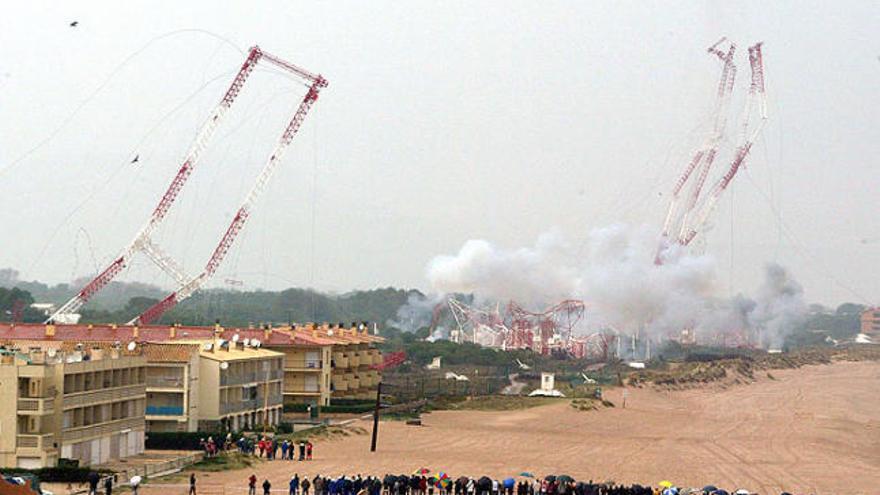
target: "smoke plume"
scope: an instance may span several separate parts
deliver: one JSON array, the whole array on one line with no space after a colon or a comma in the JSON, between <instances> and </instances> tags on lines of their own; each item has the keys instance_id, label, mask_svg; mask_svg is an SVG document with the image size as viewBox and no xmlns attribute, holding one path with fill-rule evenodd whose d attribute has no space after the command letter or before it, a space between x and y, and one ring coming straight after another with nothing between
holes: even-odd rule
<instances>
[{"instance_id":1,"label":"smoke plume","mask_svg":"<svg viewBox=\"0 0 880 495\"><path fill-rule=\"evenodd\" d=\"M571 243L558 231L542 234L532 247L505 249L485 240L468 240L456 254L437 256L427 264L427 277L434 295L427 298L414 298L398 312L396 327L411 330L430 325L433 309L446 293L472 293L476 305L512 301L537 310L568 298L584 299L588 312L581 332L611 328L619 332L658 339L679 334L685 328L695 329L699 340L716 342L733 333L759 335L763 346L779 347L787 334L800 322L806 310L802 288L783 267L773 264L766 266L764 281L752 297L741 295L727 299L718 297L716 263L712 256L691 253L688 249L673 245L663 250L657 263L658 238L651 228L616 224L591 230L586 243Z\"/></svg>"}]
</instances>

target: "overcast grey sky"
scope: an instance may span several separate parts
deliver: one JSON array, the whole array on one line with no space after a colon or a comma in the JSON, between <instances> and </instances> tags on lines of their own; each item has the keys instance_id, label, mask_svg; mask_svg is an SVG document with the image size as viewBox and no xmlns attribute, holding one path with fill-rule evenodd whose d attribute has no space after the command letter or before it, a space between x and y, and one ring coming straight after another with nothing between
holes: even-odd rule
<instances>
[{"instance_id":1,"label":"overcast grey sky","mask_svg":"<svg viewBox=\"0 0 880 495\"><path fill-rule=\"evenodd\" d=\"M0 35L0 265L20 269L24 278L59 282L90 273L117 254L145 220L176 169L192 137L242 61L241 51L253 44L326 76L330 82L213 286L235 278L249 287L309 286L339 291L388 285L425 288L425 264L436 254L456 252L467 239L483 238L507 247L532 245L539 234L555 227L577 241L591 229L617 222L660 226L668 193L710 107L718 66L704 51L723 34L745 46L764 40L770 118L751 160L717 210L703 249L717 257L722 293L751 290L759 283L764 262L779 261L804 285L808 301L880 303L880 220L878 214L880 130L880 6L872 2L65 2L3 2ZM195 273L204 263L302 91L285 79L260 71L219 132L158 239ZM167 280L142 259L121 278L167 285ZM748 77L742 57L740 76Z\"/></svg>"}]
</instances>

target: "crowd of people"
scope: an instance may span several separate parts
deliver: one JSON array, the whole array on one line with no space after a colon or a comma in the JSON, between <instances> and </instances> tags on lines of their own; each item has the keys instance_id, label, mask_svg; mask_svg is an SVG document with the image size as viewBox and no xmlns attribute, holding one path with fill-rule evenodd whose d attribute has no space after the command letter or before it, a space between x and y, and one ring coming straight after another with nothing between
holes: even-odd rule
<instances>
[{"instance_id":1,"label":"crowd of people","mask_svg":"<svg viewBox=\"0 0 880 495\"><path fill-rule=\"evenodd\" d=\"M264 458L268 460L311 460L313 456L314 445L308 440L301 440L297 442L285 439L280 440L266 436L255 438L242 435L235 443L230 433L223 442L215 441L213 437L201 438L199 442L199 447L204 453L206 457L215 457L223 451L228 451L236 448L239 453Z\"/></svg>"},{"instance_id":2,"label":"crowd of people","mask_svg":"<svg viewBox=\"0 0 880 495\"><path fill-rule=\"evenodd\" d=\"M257 439L246 437L241 437L236 443L237 450L243 454L256 456L270 460L312 460L314 446L309 440L301 440L297 442L285 439L280 441L276 439L265 437Z\"/></svg>"},{"instance_id":3,"label":"crowd of people","mask_svg":"<svg viewBox=\"0 0 880 495\"><path fill-rule=\"evenodd\" d=\"M288 482L289 495L690 495L754 495L744 488L729 492L712 485L701 488L682 489L665 480L656 486L628 485L579 481L567 476L548 476L540 479L530 476L499 480L486 477L473 478L461 477L454 479L445 474L429 476L424 473L409 475L387 475L381 478L363 475L331 477L317 475L311 478L294 475ZM271 495L272 483L266 478L259 486L256 474L252 474L247 479L248 495L257 495L258 485L262 490L262 495Z\"/></svg>"}]
</instances>

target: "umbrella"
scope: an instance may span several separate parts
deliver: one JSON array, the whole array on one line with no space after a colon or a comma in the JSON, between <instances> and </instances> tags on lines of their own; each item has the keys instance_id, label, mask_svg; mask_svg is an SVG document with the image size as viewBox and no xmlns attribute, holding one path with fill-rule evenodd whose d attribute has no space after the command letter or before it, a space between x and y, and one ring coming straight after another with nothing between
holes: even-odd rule
<instances>
[{"instance_id":1,"label":"umbrella","mask_svg":"<svg viewBox=\"0 0 880 495\"><path fill-rule=\"evenodd\" d=\"M142 479L141 476L135 476L130 479L130 485L133 487L137 486L141 483Z\"/></svg>"},{"instance_id":2,"label":"umbrella","mask_svg":"<svg viewBox=\"0 0 880 495\"><path fill-rule=\"evenodd\" d=\"M524 477L530 478L534 478L534 475L530 472L523 472L519 473L519 476Z\"/></svg>"},{"instance_id":3,"label":"umbrella","mask_svg":"<svg viewBox=\"0 0 880 495\"><path fill-rule=\"evenodd\" d=\"M722 489L719 489L715 491L710 495L728 495L730 494L726 491Z\"/></svg>"},{"instance_id":4,"label":"umbrella","mask_svg":"<svg viewBox=\"0 0 880 495\"><path fill-rule=\"evenodd\" d=\"M557 479L555 475L549 475L544 477L544 480L548 482L549 483L551 483Z\"/></svg>"},{"instance_id":5,"label":"umbrella","mask_svg":"<svg viewBox=\"0 0 880 495\"><path fill-rule=\"evenodd\" d=\"M431 472L430 471L430 470L426 468L423 467L423 468L417 470L412 474L421 475L425 475Z\"/></svg>"},{"instance_id":6,"label":"umbrella","mask_svg":"<svg viewBox=\"0 0 880 495\"><path fill-rule=\"evenodd\" d=\"M702 488L702 491L708 494L709 493L711 493L717 491L718 489L716 486L712 485L707 485Z\"/></svg>"},{"instance_id":7,"label":"umbrella","mask_svg":"<svg viewBox=\"0 0 880 495\"><path fill-rule=\"evenodd\" d=\"M662 488L671 488L673 485L673 483L667 480L663 480L658 483L658 486Z\"/></svg>"},{"instance_id":8,"label":"umbrella","mask_svg":"<svg viewBox=\"0 0 880 495\"><path fill-rule=\"evenodd\" d=\"M745 489L739 489L734 492L734 495L751 495L749 491Z\"/></svg>"},{"instance_id":9,"label":"umbrella","mask_svg":"<svg viewBox=\"0 0 880 495\"><path fill-rule=\"evenodd\" d=\"M575 480L571 477L567 475L561 475L556 478L558 482L563 483L568 483L573 481Z\"/></svg>"},{"instance_id":10,"label":"umbrella","mask_svg":"<svg viewBox=\"0 0 880 495\"><path fill-rule=\"evenodd\" d=\"M678 489L675 487L670 487L663 490L662 495L678 495Z\"/></svg>"},{"instance_id":11,"label":"umbrella","mask_svg":"<svg viewBox=\"0 0 880 495\"><path fill-rule=\"evenodd\" d=\"M506 488L513 488L515 484L515 480L512 478L507 478L503 480L503 486Z\"/></svg>"}]
</instances>

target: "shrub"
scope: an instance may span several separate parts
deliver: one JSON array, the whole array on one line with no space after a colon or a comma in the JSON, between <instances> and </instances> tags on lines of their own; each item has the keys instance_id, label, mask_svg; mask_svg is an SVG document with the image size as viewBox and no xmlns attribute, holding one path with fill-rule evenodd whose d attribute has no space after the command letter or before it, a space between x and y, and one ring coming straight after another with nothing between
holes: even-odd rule
<instances>
[{"instance_id":1,"label":"shrub","mask_svg":"<svg viewBox=\"0 0 880 495\"><path fill-rule=\"evenodd\" d=\"M149 432L146 434L145 449L162 450L200 450L200 440L204 439L206 440L209 436L213 438L215 442L223 442L225 439L225 434L217 432Z\"/></svg>"},{"instance_id":2,"label":"shrub","mask_svg":"<svg viewBox=\"0 0 880 495\"><path fill-rule=\"evenodd\" d=\"M0 472L4 475L20 475L24 474L34 476L42 482L75 483L82 483L88 481L88 476L93 470L87 467L76 467L67 466L63 467L50 467L35 469L9 468L0 468ZM98 470L99 473L106 474L113 473L108 470Z\"/></svg>"}]
</instances>

